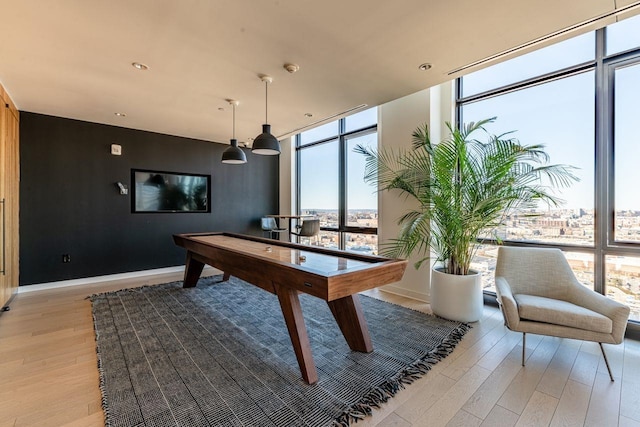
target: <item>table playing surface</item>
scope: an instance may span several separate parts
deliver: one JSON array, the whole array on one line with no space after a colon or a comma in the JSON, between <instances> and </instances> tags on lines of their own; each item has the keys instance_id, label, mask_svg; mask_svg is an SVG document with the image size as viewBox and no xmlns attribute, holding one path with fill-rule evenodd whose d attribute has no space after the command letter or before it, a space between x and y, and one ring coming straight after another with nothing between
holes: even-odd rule
<instances>
[{"instance_id":1,"label":"table playing surface","mask_svg":"<svg viewBox=\"0 0 640 427\"><path fill-rule=\"evenodd\" d=\"M295 248L279 245L278 241L268 242L248 240L227 235L206 235L202 236L192 236L193 240L209 245L224 248L251 256L279 262L297 265L318 273L329 276L338 272L368 267L382 261L377 259L366 261L346 257L340 253L332 254L320 253L307 249Z\"/></svg>"},{"instance_id":2,"label":"table playing surface","mask_svg":"<svg viewBox=\"0 0 640 427\"><path fill-rule=\"evenodd\" d=\"M299 300L298 293L307 293L326 301L349 347L354 351L371 352L373 347L357 292L401 280L408 261L352 253L230 233L200 233L174 235L174 242L187 250L183 288L195 286L206 263L223 271L223 282L232 275L261 288L277 296L298 362L303 379L310 384L317 382L318 378Z\"/></svg>"}]
</instances>

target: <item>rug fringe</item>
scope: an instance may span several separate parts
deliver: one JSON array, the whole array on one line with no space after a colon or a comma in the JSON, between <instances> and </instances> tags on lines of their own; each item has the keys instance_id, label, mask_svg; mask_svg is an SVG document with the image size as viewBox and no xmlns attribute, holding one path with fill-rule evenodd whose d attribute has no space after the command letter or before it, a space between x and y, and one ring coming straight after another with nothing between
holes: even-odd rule
<instances>
[{"instance_id":1,"label":"rug fringe","mask_svg":"<svg viewBox=\"0 0 640 427\"><path fill-rule=\"evenodd\" d=\"M125 292L136 292L153 287L168 287L172 285L182 283L182 281L175 281L171 282L155 284L147 284L139 286L134 287L122 288L117 290L91 294L83 298L92 302L98 298Z\"/></svg>"},{"instance_id":2,"label":"rug fringe","mask_svg":"<svg viewBox=\"0 0 640 427\"><path fill-rule=\"evenodd\" d=\"M379 408L402 389L411 384L428 373L434 365L449 355L471 327L469 324L461 323L457 328L434 349L422 357L406 367L395 376L370 390L360 401L346 409L340 416L335 419L332 425L338 427L349 427L352 422L357 422L372 414L372 408Z\"/></svg>"},{"instance_id":3,"label":"rug fringe","mask_svg":"<svg viewBox=\"0 0 640 427\"><path fill-rule=\"evenodd\" d=\"M92 308L92 316L94 324L94 332L95 334L96 346L97 366L99 374L99 387L101 394L101 405L103 410L105 427L112 427L111 419L111 415L107 403L105 380L104 370L102 360L102 355L99 348L98 343L98 338L99 334L98 329L96 323L96 318L94 310ZM93 302L93 297L100 294L94 294L84 299L91 299L91 302Z\"/></svg>"},{"instance_id":4,"label":"rug fringe","mask_svg":"<svg viewBox=\"0 0 640 427\"><path fill-rule=\"evenodd\" d=\"M113 295L124 292L138 292L150 288L159 287L163 287L182 286L184 280L178 280L174 281L162 283L146 284L138 286L122 288L117 290L97 293L91 294L85 297L84 300L90 300L92 303L96 298L109 295ZM221 279L224 276L221 274L216 274L214 275L201 277L201 279L206 278L214 278L218 275ZM218 283L217 281L212 284Z\"/></svg>"}]
</instances>

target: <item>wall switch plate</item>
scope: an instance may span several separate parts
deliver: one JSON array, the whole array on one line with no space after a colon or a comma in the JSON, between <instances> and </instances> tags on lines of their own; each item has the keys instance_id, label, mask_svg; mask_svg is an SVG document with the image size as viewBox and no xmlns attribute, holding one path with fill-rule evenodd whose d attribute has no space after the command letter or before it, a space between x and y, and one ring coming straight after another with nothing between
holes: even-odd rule
<instances>
[{"instance_id":1,"label":"wall switch plate","mask_svg":"<svg viewBox=\"0 0 640 427\"><path fill-rule=\"evenodd\" d=\"M118 156L122 154L122 149L121 145L116 144L112 144L111 147L111 154L114 155L118 155Z\"/></svg>"}]
</instances>

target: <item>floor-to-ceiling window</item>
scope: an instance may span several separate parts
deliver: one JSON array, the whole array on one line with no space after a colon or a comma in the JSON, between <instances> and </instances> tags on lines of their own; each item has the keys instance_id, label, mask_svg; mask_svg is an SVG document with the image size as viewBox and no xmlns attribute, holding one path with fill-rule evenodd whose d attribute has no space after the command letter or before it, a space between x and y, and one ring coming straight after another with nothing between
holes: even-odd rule
<instances>
[{"instance_id":1,"label":"floor-to-ceiling window","mask_svg":"<svg viewBox=\"0 0 640 427\"><path fill-rule=\"evenodd\" d=\"M543 143L553 163L573 165L581 181L556 193L565 202L559 207L540 206L511 215L499 234L506 245L527 245L560 247L583 285L630 306L632 320L640 321L640 199L637 184L640 180L640 133L636 131L640 93L640 15L596 31L576 37L465 76L457 81L457 116L460 123L496 116L497 121L486 127L489 132L497 134L515 130L514 136L526 144ZM495 241L486 239L475 260L475 267L483 272L486 290L492 291L496 251Z\"/></svg>"},{"instance_id":2,"label":"floor-to-ceiling window","mask_svg":"<svg viewBox=\"0 0 640 427\"><path fill-rule=\"evenodd\" d=\"M378 217L376 189L364 182L364 156L354 153L354 147L358 145L377 147L377 108L372 108L301 133L296 136L297 170L297 210L300 215L311 215L320 219L321 231L318 238L304 239L304 243L318 244L325 247L345 249L367 254L376 254L378 245L377 238L377 227Z\"/></svg>"}]
</instances>

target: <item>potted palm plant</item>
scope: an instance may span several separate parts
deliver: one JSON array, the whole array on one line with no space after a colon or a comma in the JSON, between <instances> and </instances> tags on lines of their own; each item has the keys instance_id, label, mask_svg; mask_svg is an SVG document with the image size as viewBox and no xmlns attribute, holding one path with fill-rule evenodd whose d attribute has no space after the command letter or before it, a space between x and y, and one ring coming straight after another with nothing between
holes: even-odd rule
<instances>
[{"instance_id":1,"label":"potted palm plant","mask_svg":"<svg viewBox=\"0 0 640 427\"><path fill-rule=\"evenodd\" d=\"M412 149L404 151L376 150L358 145L355 150L366 156L365 181L377 184L379 191L399 190L402 195L415 201L417 207L406 212L397 222L401 227L398 237L381 245L383 254L394 257L407 257L415 253L420 257L414 267L419 268L427 260L434 258L436 263L432 270L430 300L434 314L453 320L472 322L479 320L482 314L483 299L480 275L469 268L483 236L492 236L499 241L496 231L510 213L519 208L535 207L540 201L556 206L562 202L553 193L553 187L565 187L577 180L570 165L549 164L549 157L542 145L523 145L509 133L496 136L486 132L484 126L496 119L492 118L467 124L458 129L446 123L450 136L437 144L432 144L427 124L417 128L412 135ZM482 132L486 135L485 143L475 138Z\"/></svg>"}]
</instances>

